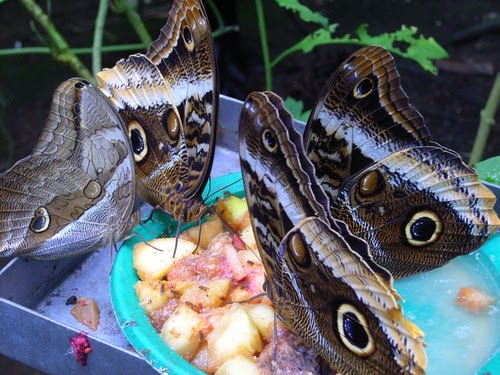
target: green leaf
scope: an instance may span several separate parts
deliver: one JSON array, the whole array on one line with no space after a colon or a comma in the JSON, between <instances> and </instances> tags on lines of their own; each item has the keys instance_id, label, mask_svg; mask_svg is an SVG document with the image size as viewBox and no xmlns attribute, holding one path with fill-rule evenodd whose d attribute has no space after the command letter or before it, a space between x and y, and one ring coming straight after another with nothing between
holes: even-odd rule
<instances>
[{"instance_id":1,"label":"green leaf","mask_svg":"<svg viewBox=\"0 0 500 375\"><path fill-rule=\"evenodd\" d=\"M293 53L301 51L304 53L308 53L318 46L327 44L342 43L349 43L351 39L332 38L331 34L333 34L338 26L338 24L330 24L327 29L322 28L315 31L308 35L298 42L291 47L284 51L274 59L271 63L272 68L287 56Z\"/></svg>"},{"instance_id":2,"label":"green leaf","mask_svg":"<svg viewBox=\"0 0 500 375\"><path fill-rule=\"evenodd\" d=\"M305 22L310 22L319 24L326 28L328 27L329 21L327 17L325 17L318 13L313 11L309 8L301 3L297 0L274 0L278 5L284 8L292 11L298 14L299 17Z\"/></svg>"},{"instance_id":3,"label":"green leaf","mask_svg":"<svg viewBox=\"0 0 500 375\"><path fill-rule=\"evenodd\" d=\"M413 60L420 64L422 68L432 73L437 73L437 69L432 60L447 58L448 54L432 37L426 38L422 35L416 36L418 29L413 26L408 27L403 24L400 30L390 33L385 33L375 36L370 36L367 31L368 24L361 24L356 31L360 45L379 45L384 47L393 53ZM403 43L407 46L406 50L402 50L398 45Z\"/></svg>"},{"instance_id":4,"label":"green leaf","mask_svg":"<svg viewBox=\"0 0 500 375\"><path fill-rule=\"evenodd\" d=\"M500 185L500 156L496 156L489 159L480 162L475 164L475 168L479 175L480 179L489 182Z\"/></svg>"},{"instance_id":5,"label":"green leaf","mask_svg":"<svg viewBox=\"0 0 500 375\"><path fill-rule=\"evenodd\" d=\"M368 34L366 24L360 25L356 31L357 38L347 34L341 37L333 37L333 34L338 26L338 24L330 24L327 29L322 28L313 32L277 56L271 63L271 67L273 67L290 54L297 52L309 53L315 48L321 45L338 44L353 44L365 46L370 45L378 45L386 48L393 53L413 60L420 64L422 68L434 74L437 72L437 68L434 64L433 60L449 57L447 53L432 37L426 38L421 35L415 38L418 29L412 26L408 27L403 25L400 30L390 33L385 33L374 36ZM404 52L398 45L403 42L407 47Z\"/></svg>"},{"instance_id":6,"label":"green leaf","mask_svg":"<svg viewBox=\"0 0 500 375\"><path fill-rule=\"evenodd\" d=\"M304 105L302 101L301 100L297 100L292 97L289 96L284 99L284 104L285 106L295 119L305 122L307 121L310 114L311 110L304 111Z\"/></svg>"}]
</instances>

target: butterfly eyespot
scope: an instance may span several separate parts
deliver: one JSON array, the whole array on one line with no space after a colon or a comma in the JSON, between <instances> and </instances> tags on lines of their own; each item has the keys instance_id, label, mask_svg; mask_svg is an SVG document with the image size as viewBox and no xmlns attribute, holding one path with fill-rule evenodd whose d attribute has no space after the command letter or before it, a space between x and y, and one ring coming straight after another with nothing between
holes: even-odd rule
<instances>
[{"instance_id":1,"label":"butterfly eyespot","mask_svg":"<svg viewBox=\"0 0 500 375\"><path fill-rule=\"evenodd\" d=\"M275 152L277 148L277 143L274 135L269 129L265 129L262 134L262 138L263 144L266 149L271 152Z\"/></svg>"},{"instance_id":2,"label":"butterfly eyespot","mask_svg":"<svg viewBox=\"0 0 500 375\"><path fill-rule=\"evenodd\" d=\"M294 233L291 238L288 244L289 251L292 258L294 259L295 263L302 267L308 267L310 264L310 257L309 252L302 239L299 233Z\"/></svg>"},{"instance_id":3,"label":"butterfly eyespot","mask_svg":"<svg viewBox=\"0 0 500 375\"><path fill-rule=\"evenodd\" d=\"M146 134L142 126L136 121L131 121L128 126L128 135L131 142L135 162L140 162L144 159L148 152L147 139Z\"/></svg>"},{"instance_id":4,"label":"butterfly eyespot","mask_svg":"<svg viewBox=\"0 0 500 375\"><path fill-rule=\"evenodd\" d=\"M430 210L422 210L412 214L406 222L404 228L404 236L410 245L418 247L429 245L437 241L442 231L442 222L439 216L434 212Z\"/></svg>"},{"instance_id":5,"label":"butterfly eyespot","mask_svg":"<svg viewBox=\"0 0 500 375\"><path fill-rule=\"evenodd\" d=\"M185 26L182 32L182 36L184 41L184 43L189 52L192 52L194 49L194 43L191 32L189 28L190 27Z\"/></svg>"},{"instance_id":6,"label":"butterfly eyespot","mask_svg":"<svg viewBox=\"0 0 500 375\"><path fill-rule=\"evenodd\" d=\"M74 119L74 123L76 128L79 129L81 126L81 117L77 117L75 118Z\"/></svg>"},{"instance_id":7,"label":"butterfly eyespot","mask_svg":"<svg viewBox=\"0 0 500 375\"><path fill-rule=\"evenodd\" d=\"M368 329L368 325L365 316L355 307L348 303L343 303L338 308L336 313L337 319L336 324L341 342L353 353L362 358L370 356L375 351L375 343Z\"/></svg>"},{"instance_id":8,"label":"butterfly eyespot","mask_svg":"<svg viewBox=\"0 0 500 375\"><path fill-rule=\"evenodd\" d=\"M165 124L164 125L170 138L171 138L175 143L178 139L180 128L180 121L175 111L171 109L165 114L164 120Z\"/></svg>"},{"instance_id":9,"label":"butterfly eyespot","mask_svg":"<svg viewBox=\"0 0 500 375\"><path fill-rule=\"evenodd\" d=\"M383 176L379 171L375 170L376 171L371 171L362 176L359 181L357 186L357 190L359 195L364 198L372 196L378 193L383 189L385 185L385 181Z\"/></svg>"},{"instance_id":10,"label":"butterfly eyespot","mask_svg":"<svg viewBox=\"0 0 500 375\"><path fill-rule=\"evenodd\" d=\"M74 87L78 89L83 89L88 82L84 81L79 81L74 84Z\"/></svg>"},{"instance_id":11,"label":"butterfly eyespot","mask_svg":"<svg viewBox=\"0 0 500 375\"><path fill-rule=\"evenodd\" d=\"M39 233L43 232L48 229L48 228L50 224L50 216L46 208L42 207L40 207L35 210L35 214L33 219L31 221L29 226L31 230L37 233Z\"/></svg>"},{"instance_id":12,"label":"butterfly eyespot","mask_svg":"<svg viewBox=\"0 0 500 375\"><path fill-rule=\"evenodd\" d=\"M373 90L374 86L374 83L372 79L368 78L365 78L358 82L354 88L353 92L353 96L358 99L360 99L364 98L370 94Z\"/></svg>"},{"instance_id":13,"label":"butterfly eyespot","mask_svg":"<svg viewBox=\"0 0 500 375\"><path fill-rule=\"evenodd\" d=\"M101 185L96 181L95 180L91 180L86 186L83 191L84 195L89 199L94 199L100 196L102 189Z\"/></svg>"}]
</instances>

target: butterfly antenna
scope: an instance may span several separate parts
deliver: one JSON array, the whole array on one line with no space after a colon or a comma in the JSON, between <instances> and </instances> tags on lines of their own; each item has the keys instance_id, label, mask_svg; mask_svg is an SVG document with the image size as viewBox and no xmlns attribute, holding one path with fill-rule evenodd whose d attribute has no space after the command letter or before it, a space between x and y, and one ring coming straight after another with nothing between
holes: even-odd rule
<instances>
[{"instance_id":1,"label":"butterfly antenna","mask_svg":"<svg viewBox=\"0 0 500 375\"><path fill-rule=\"evenodd\" d=\"M208 180L207 185L208 185L207 198L210 197L211 193L212 185L212 179L211 176Z\"/></svg>"},{"instance_id":2,"label":"butterfly antenna","mask_svg":"<svg viewBox=\"0 0 500 375\"><path fill-rule=\"evenodd\" d=\"M225 190L231 186L232 186L238 183L243 179L241 178L238 179L223 187L219 189L208 195L204 199L204 201L208 200L211 197L215 195L224 190Z\"/></svg>"},{"instance_id":3,"label":"butterfly antenna","mask_svg":"<svg viewBox=\"0 0 500 375\"><path fill-rule=\"evenodd\" d=\"M192 252L195 253L198 249L201 241L202 223L202 218L199 218L198 221L198 228L199 226L198 237L196 247L194 251Z\"/></svg>"},{"instance_id":4,"label":"butterfly antenna","mask_svg":"<svg viewBox=\"0 0 500 375\"><path fill-rule=\"evenodd\" d=\"M178 222L175 239L175 245L173 255L172 257L175 258L177 249L179 236L180 236L181 228L184 222L184 215L182 215Z\"/></svg>"},{"instance_id":5,"label":"butterfly antenna","mask_svg":"<svg viewBox=\"0 0 500 375\"><path fill-rule=\"evenodd\" d=\"M242 300L234 301L227 302L228 306L229 304L238 303L240 304L245 303L249 303L257 299L262 298L267 296L267 294L268 293L264 292L253 296L247 299Z\"/></svg>"}]
</instances>

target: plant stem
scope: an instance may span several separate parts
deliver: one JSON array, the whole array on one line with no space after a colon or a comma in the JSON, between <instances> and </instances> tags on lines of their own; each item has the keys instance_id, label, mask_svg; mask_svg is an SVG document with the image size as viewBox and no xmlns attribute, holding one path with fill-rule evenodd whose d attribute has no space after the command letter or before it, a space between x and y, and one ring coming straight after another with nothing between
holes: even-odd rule
<instances>
[{"instance_id":1,"label":"plant stem","mask_svg":"<svg viewBox=\"0 0 500 375\"><path fill-rule=\"evenodd\" d=\"M102 68L102 51L103 31L105 23L107 12L109 5L109 0L100 0L98 11L95 23L94 35L92 51L92 69L95 77L99 71L100 72Z\"/></svg>"},{"instance_id":2,"label":"plant stem","mask_svg":"<svg viewBox=\"0 0 500 375\"><path fill-rule=\"evenodd\" d=\"M225 34L230 32L234 32L239 31L239 26L237 25L227 25L229 26L224 26L220 28L219 28L212 33L212 37L215 38L219 37Z\"/></svg>"},{"instance_id":3,"label":"plant stem","mask_svg":"<svg viewBox=\"0 0 500 375\"><path fill-rule=\"evenodd\" d=\"M34 0L18 0L32 16L46 30L51 41L54 45L52 49L52 54L55 59L68 65L80 76L88 80L93 81L93 77L91 73L71 50L68 44L52 23L49 18L38 5Z\"/></svg>"},{"instance_id":4,"label":"plant stem","mask_svg":"<svg viewBox=\"0 0 500 375\"><path fill-rule=\"evenodd\" d=\"M257 13L257 17L259 32L261 43L265 73L265 86L266 90L272 90L272 68L270 64L269 48L267 39L267 35L263 7L261 0L255 0L256 9Z\"/></svg>"},{"instance_id":5,"label":"plant stem","mask_svg":"<svg viewBox=\"0 0 500 375\"><path fill-rule=\"evenodd\" d=\"M474 164L482 159L489 133L495 122L495 115L500 99L500 74L497 73L494 83L485 106L480 115L480 122L471 153L469 161L470 164Z\"/></svg>"},{"instance_id":6,"label":"plant stem","mask_svg":"<svg viewBox=\"0 0 500 375\"><path fill-rule=\"evenodd\" d=\"M18 55L29 54L51 54L52 50L47 47L25 47L23 48L16 48L0 49L0 56ZM148 47L142 43L136 43L134 44L114 45L104 46L101 48L101 52L116 52L137 50L141 49L145 49ZM76 55L81 54L91 54L93 50L91 47L83 47L81 48L73 48L69 50Z\"/></svg>"},{"instance_id":7,"label":"plant stem","mask_svg":"<svg viewBox=\"0 0 500 375\"><path fill-rule=\"evenodd\" d=\"M206 1L212 12L213 12L217 22L217 30L224 28L225 24L222 16L218 8L213 1L214 0L206 0Z\"/></svg>"},{"instance_id":8,"label":"plant stem","mask_svg":"<svg viewBox=\"0 0 500 375\"><path fill-rule=\"evenodd\" d=\"M120 13L124 13L128 19L129 23L131 24L139 38L146 47L147 48L152 44L153 40L141 18L132 5L128 0L116 0L115 4L116 8Z\"/></svg>"}]
</instances>

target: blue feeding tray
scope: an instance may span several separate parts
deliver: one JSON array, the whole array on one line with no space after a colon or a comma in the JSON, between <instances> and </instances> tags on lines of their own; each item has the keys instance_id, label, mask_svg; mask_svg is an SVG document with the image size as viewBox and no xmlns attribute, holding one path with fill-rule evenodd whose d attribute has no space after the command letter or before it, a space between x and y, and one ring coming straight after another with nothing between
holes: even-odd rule
<instances>
[{"instance_id":1,"label":"blue feeding tray","mask_svg":"<svg viewBox=\"0 0 500 375\"><path fill-rule=\"evenodd\" d=\"M405 314L425 332L426 350L428 361L427 374L432 375L441 375L500 374L500 312L497 305L485 313L471 313L455 305L455 297L460 288L466 286L476 286L500 300L500 258L497 254L500 247L500 233L495 233L480 250L468 255L456 258L447 265L435 270L396 281L394 286L405 300L403 304ZM148 223L137 226L134 232L138 234L124 243L118 253L112 269L110 286L112 302L117 320L126 337L137 352L141 354L148 363L159 372L174 375L203 373L183 359L167 346L152 326L135 293L134 285L139 279L133 267L133 248L136 243L160 237L174 236L178 224L172 219L157 211ZM213 179L211 185L212 192L221 189L240 196L244 196L243 185L240 172Z\"/></svg>"}]
</instances>

